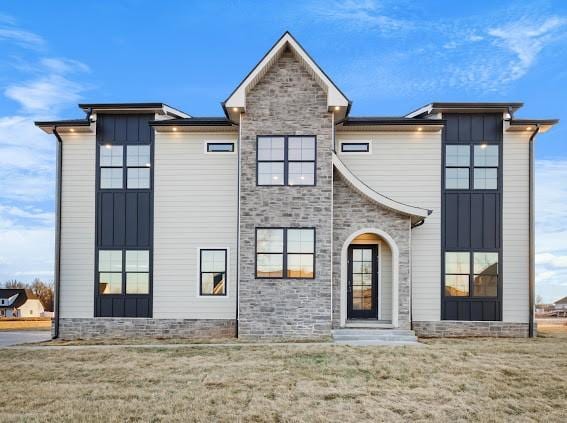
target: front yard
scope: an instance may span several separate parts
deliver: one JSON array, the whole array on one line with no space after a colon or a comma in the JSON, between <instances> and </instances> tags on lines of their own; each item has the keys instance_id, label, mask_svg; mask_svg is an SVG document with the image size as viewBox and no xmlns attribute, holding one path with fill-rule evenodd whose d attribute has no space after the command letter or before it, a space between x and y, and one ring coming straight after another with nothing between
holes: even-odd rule
<instances>
[{"instance_id":1,"label":"front yard","mask_svg":"<svg viewBox=\"0 0 567 423\"><path fill-rule=\"evenodd\" d=\"M429 340L426 347L357 347L301 344L257 346L237 344L229 347L208 346L169 348L96 347L89 349L40 350L8 349L0 350L5 385L0 396L0 414L2 421L207 421L410 421L420 420L443 421L471 420L480 421L567 421L567 335L556 332L534 340L495 339Z\"/></svg>"}]
</instances>

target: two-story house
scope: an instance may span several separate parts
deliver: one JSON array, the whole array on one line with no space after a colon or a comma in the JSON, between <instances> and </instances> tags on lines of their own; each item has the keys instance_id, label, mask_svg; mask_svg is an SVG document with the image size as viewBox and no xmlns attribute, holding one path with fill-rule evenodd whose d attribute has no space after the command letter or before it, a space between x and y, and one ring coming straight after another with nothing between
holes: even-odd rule
<instances>
[{"instance_id":1,"label":"two-story house","mask_svg":"<svg viewBox=\"0 0 567 423\"><path fill-rule=\"evenodd\" d=\"M86 115L83 119L35 123L58 140L58 167L55 335L66 338L105 336L237 336L251 339L324 338L335 329L354 327L411 330L422 336L527 336L533 333L534 272L533 223L533 144L536 134L549 130L558 121L515 118L521 103L432 103L401 117L351 117L351 102L289 33L284 34L222 104L224 117L194 117L161 103L80 104Z\"/></svg>"}]
</instances>

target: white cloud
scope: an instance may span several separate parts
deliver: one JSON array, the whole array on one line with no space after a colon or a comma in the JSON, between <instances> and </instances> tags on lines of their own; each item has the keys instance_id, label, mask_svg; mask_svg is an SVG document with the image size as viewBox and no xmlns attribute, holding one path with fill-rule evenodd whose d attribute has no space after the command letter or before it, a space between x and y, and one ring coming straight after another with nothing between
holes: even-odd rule
<instances>
[{"instance_id":1,"label":"white cloud","mask_svg":"<svg viewBox=\"0 0 567 423\"><path fill-rule=\"evenodd\" d=\"M41 64L50 70L57 73L62 74L80 71L82 72L86 72L90 71L89 67L85 64L79 61L71 59L59 58L45 58L41 60Z\"/></svg>"},{"instance_id":2,"label":"white cloud","mask_svg":"<svg viewBox=\"0 0 567 423\"><path fill-rule=\"evenodd\" d=\"M557 37L560 29L567 23L567 19L556 16L552 16L543 20L523 19L500 26L489 29L488 34L495 38L494 44L514 53L515 59L509 63L509 73L506 79L513 80L523 77L529 69L535 62L538 55L543 49Z\"/></svg>"},{"instance_id":3,"label":"white cloud","mask_svg":"<svg viewBox=\"0 0 567 423\"><path fill-rule=\"evenodd\" d=\"M15 28L6 27L0 28L0 40L8 41L12 41L21 46L31 48L37 48L42 47L46 44L43 38L34 33L27 31Z\"/></svg>"}]
</instances>

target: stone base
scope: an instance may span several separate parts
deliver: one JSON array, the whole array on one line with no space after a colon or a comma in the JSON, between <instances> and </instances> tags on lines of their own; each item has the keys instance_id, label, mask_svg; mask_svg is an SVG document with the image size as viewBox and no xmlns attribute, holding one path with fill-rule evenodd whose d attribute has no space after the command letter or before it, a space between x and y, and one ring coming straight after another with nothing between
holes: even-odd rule
<instances>
[{"instance_id":1,"label":"stone base","mask_svg":"<svg viewBox=\"0 0 567 423\"><path fill-rule=\"evenodd\" d=\"M234 338L236 334L236 320L190 319L162 319L140 318L60 318L59 338L68 340L77 339L110 338L140 338L147 337L172 338L176 337L183 338Z\"/></svg>"},{"instance_id":2,"label":"stone base","mask_svg":"<svg viewBox=\"0 0 567 423\"><path fill-rule=\"evenodd\" d=\"M528 323L521 323L494 321L413 321L413 329L418 337L519 337L526 338L529 334L529 328Z\"/></svg>"}]
</instances>

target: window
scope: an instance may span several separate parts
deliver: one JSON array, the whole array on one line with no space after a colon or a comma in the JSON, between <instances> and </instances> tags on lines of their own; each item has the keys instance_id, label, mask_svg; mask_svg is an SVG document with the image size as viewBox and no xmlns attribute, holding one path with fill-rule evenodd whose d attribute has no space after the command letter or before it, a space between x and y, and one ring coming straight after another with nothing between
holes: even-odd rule
<instances>
[{"instance_id":1,"label":"window","mask_svg":"<svg viewBox=\"0 0 567 423\"><path fill-rule=\"evenodd\" d=\"M474 189L497 189L498 185L498 179L499 151L499 147L495 145L480 144L482 145L474 145Z\"/></svg>"},{"instance_id":2,"label":"window","mask_svg":"<svg viewBox=\"0 0 567 423\"><path fill-rule=\"evenodd\" d=\"M206 152L211 153L230 153L234 152L234 143L232 142L223 143L221 142L207 142L206 145Z\"/></svg>"},{"instance_id":3,"label":"window","mask_svg":"<svg viewBox=\"0 0 567 423\"><path fill-rule=\"evenodd\" d=\"M471 254L470 252L445 252L445 296L458 297L496 297L498 294L498 252L475 252ZM471 276L471 268L473 272Z\"/></svg>"},{"instance_id":4,"label":"window","mask_svg":"<svg viewBox=\"0 0 567 423\"><path fill-rule=\"evenodd\" d=\"M200 250L200 295L205 296L226 296L226 291L227 257L227 249L208 249L206 250Z\"/></svg>"},{"instance_id":5,"label":"window","mask_svg":"<svg viewBox=\"0 0 567 423\"><path fill-rule=\"evenodd\" d=\"M499 271L498 266L498 253L493 252L489 253L484 253L474 252L474 270L473 295L479 297L492 297L497 296L498 286L498 275Z\"/></svg>"},{"instance_id":6,"label":"window","mask_svg":"<svg viewBox=\"0 0 567 423\"><path fill-rule=\"evenodd\" d=\"M279 228L275 229L263 228L256 229L256 278L293 278L310 279L314 278L315 238L315 230L311 228Z\"/></svg>"},{"instance_id":7,"label":"window","mask_svg":"<svg viewBox=\"0 0 567 423\"><path fill-rule=\"evenodd\" d=\"M445 252L445 296L468 296L469 294L470 257L470 253L466 252Z\"/></svg>"},{"instance_id":8,"label":"window","mask_svg":"<svg viewBox=\"0 0 567 423\"><path fill-rule=\"evenodd\" d=\"M99 146L100 178L100 189L121 189L123 186L123 147L119 145L112 145L108 144Z\"/></svg>"},{"instance_id":9,"label":"window","mask_svg":"<svg viewBox=\"0 0 567 423\"><path fill-rule=\"evenodd\" d=\"M316 140L314 136L259 136L257 142L257 185L315 185Z\"/></svg>"},{"instance_id":10,"label":"window","mask_svg":"<svg viewBox=\"0 0 567 423\"><path fill-rule=\"evenodd\" d=\"M368 142L342 142L341 145L341 152L345 152L350 153L348 152L357 153L366 153L370 152L370 143Z\"/></svg>"},{"instance_id":11,"label":"window","mask_svg":"<svg viewBox=\"0 0 567 423\"><path fill-rule=\"evenodd\" d=\"M445 168L445 185L446 189L470 189L469 179L470 153L470 145L446 145Z\"/></svg>"},{"instance_id":12,"label":"window","mask_svg":"<svg viewBox=\"0 0 567 423\"><path fill-rule=\"evenodd\" d=\"M99 253L98 269L99 273L99 294L122 294L122 251L118 250L100 250Z\"/></svg>"},{"instance_id":13,"label":"window","mask_svg":"<svg viewBox=\"0 0 567 423\"><path fill-rule=\"evenodd\" d=\"M150 169L151 165L150 152L150 145L127 145L127 189L146 189L150 188Z\"/></svg>"},{"instance_id":14,"label":"window","mask_svg":"<svg viewBox=\"0 0 567 423\"><path fill-rule=\"evenodd\" d=\"M125 267L126 273L126 294L149 294L149 250L128 250L126 253L126 263Z\"/></svg>"}]
</instances>

